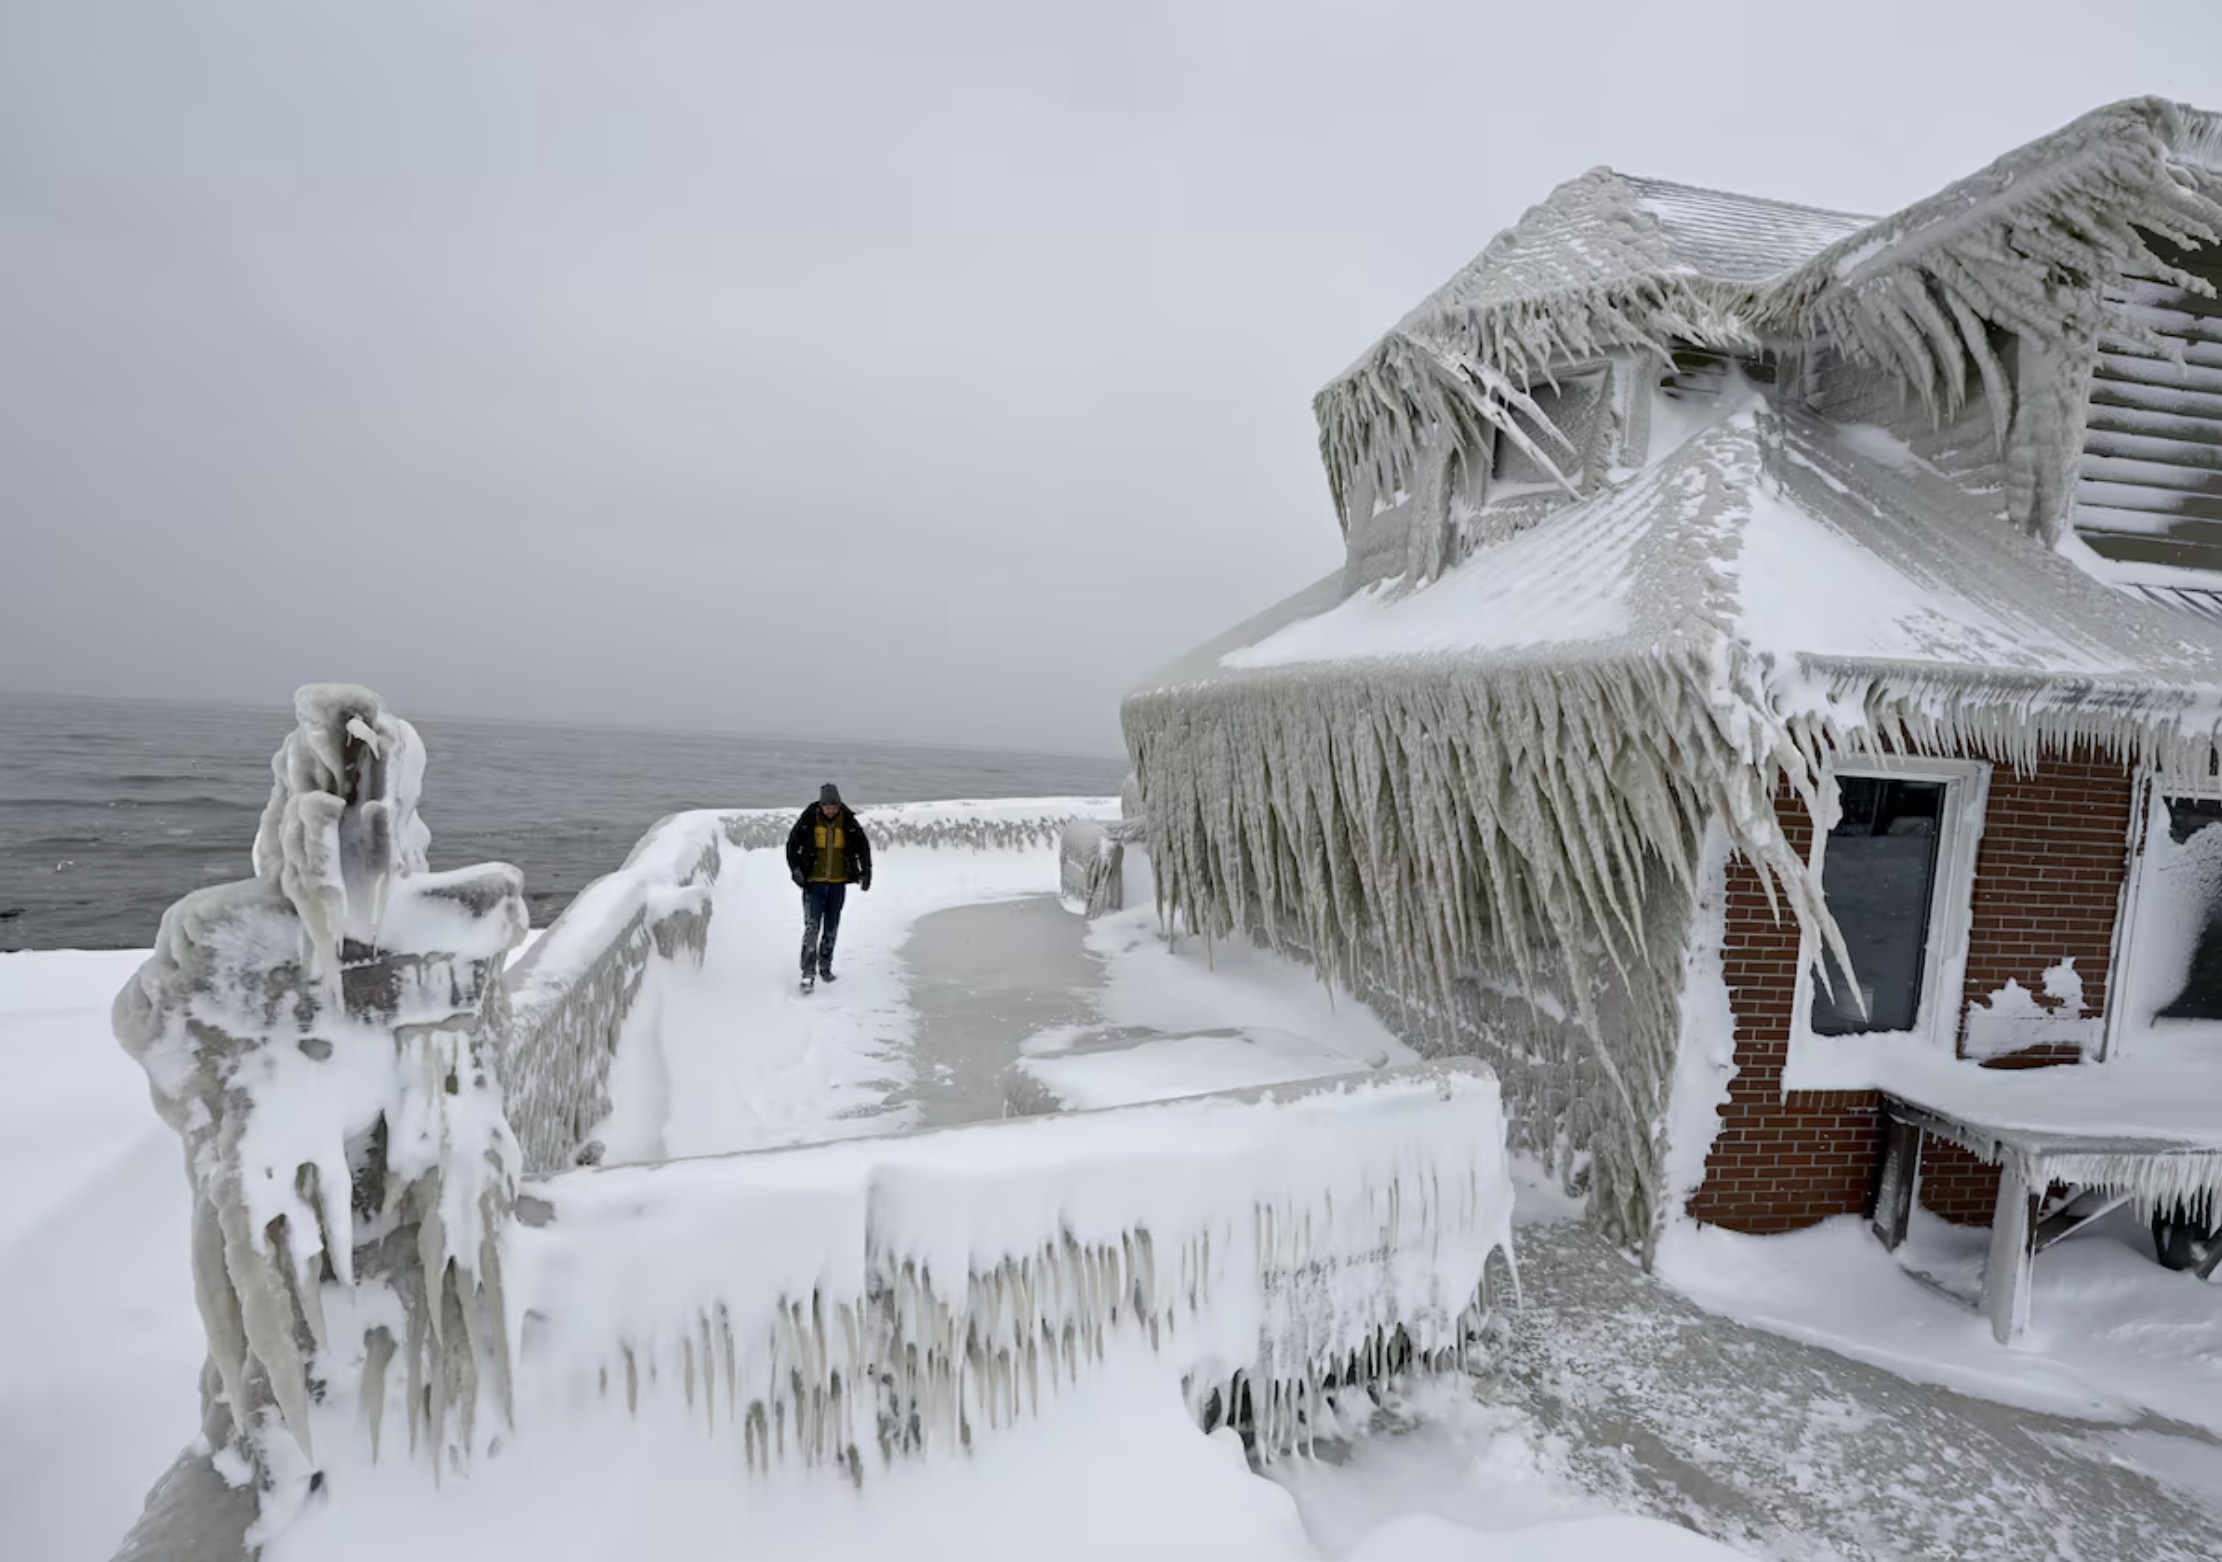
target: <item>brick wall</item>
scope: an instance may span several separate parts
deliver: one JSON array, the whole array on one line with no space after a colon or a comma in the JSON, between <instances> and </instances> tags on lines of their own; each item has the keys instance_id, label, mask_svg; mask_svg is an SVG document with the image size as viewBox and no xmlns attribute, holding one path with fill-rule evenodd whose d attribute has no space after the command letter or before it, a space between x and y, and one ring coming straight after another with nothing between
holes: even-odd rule
<instances>
[{"instance_id":1,"label":"brick wall","mask_svg":"<svg viewBox=\"0 0 2222 1562\"><path fill-rule=\"evenodd\" d=\"M2040 995L2045 969L2072 956L2091 1012L2104 1013L2109 953L2124 875L2133 785L2120 761L2049 758L2026 777L2002 766L1993 770L1972 898L1966 992L1971 1000L2000 990L2009 979ZM2072 1050L2063 1058L2032 1052L1999 1062L2073 1061Z\"/></svg>"},{"instance_id":2,"label":"brick wall","mask_svg":"<svg viewBox=\"0 0 2222 1562\"><path fill-rule=\"evenodd\" d=\"M1724 970L1737 1024L1734 1077L1704 1182L1689 1204L1693 1217L1751 1233L1783 1231L1867 1208L1880 1150L1879 1101L1869 1091L1782 1092L1781 1080L1787 1054L1798 961L1798 931L1788 915L1775 921L1753 870L1738 859L1728 865ZM2123 875L2132 787L2121 763L2077 757L2046 759L2026 777L2001 766L1993 771L1971 902L1967 995L1988 995L2011 978L2040 993L2044 969L2073 955L2091 1009L2101 1010L2106 991L2108 955ZM1996 1173L1956 1147L1931 1144L1924 1153L1922 1203L1947 1218L1981 1224L1991 1217ZM1796 801L1777 799L1786 835L1801 854L1810 847L1811 825ZM2025 1054L2004 1062L2046 1062Z\"/></svg>"}]
</instances>

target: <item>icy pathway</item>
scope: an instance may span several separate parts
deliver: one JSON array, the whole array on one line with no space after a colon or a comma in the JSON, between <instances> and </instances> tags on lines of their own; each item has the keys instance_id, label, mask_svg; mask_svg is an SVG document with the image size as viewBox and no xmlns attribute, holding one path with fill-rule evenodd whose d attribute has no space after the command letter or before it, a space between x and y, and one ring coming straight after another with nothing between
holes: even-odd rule
<instances>
[{"instance_id":1,"label":"icy pathway","mask_svg":"<svg viewBox=\"0 0 2222 1562\"><path fill-rule=\"evenodd\" d=\"M1674 1519L1766 1556L1784 1559L2110 1559L2114 1562L2212 1562L2222 1533L2222 1442L2201 1429L2151 1418L2125 1428L2042 1414L1927 1386L1828 1351L1721 1320L1642 1274L1585 1227L1551 1226L1523 1230L1519 1253L1525 1305L1515 1313L1498 1389L1507 1407L1525 1413L1577 1482L1613 1504ZM1359 1457L1387 1457L1387 1443Z\"/></svg>"},{"instance_id":2,"label":"icy pathway","mask_svg":"<svg viewBox=\"0 0 2222 1562\"><path fill-rule=\"evenodd\" d=\"M920 919L902 951L915 1023L907 1052L909 1083L894 1093L891 1105L911 1108L923 1126L942 1126L1005 1116L1012 1069L1027 1038L1057 1028L1081 1026L1098 1015L1105 974L1102 960L1084 947L1084 924L1050 894L943 910Z\"/></svg>"},{"instance_id":3,"label":"icy pathway","mask_svg":"<svg viewBox=\"0 0 2222 1562\"><path fill-rule=\"evenodd\" d=\"M904 962L905 942L939 913L992 911L998 902L1037 896L1055 881L1055 852L908 849L882 853L872 892L849 894L836 959L838 982L805 997L796 991L801 905L777 851L755 851L730 855L719 884L707 953L700 976L672 984L660 1015L643 1019L665 1037L661 1048L623 1048L610 1085L619 1110L608 1141L613 1159L636 1160L716 1153L853 1136L916 1123L921 1105L902 1096L919 1013L913 1000L918 977Z\"/></svg>"},{"instance_id":4,"label":"icy pathway","mask_svg":"<svg viewBox=\"0 0 2222 1562\"><path fill-rule=\"evenodd\" d=\"M1317 1076L1411 1057L1372 1015L1346 997L1338 1003L1306 970L1242 946L1207 950L1193 939L1168 952L1146 907L1090 924L1058 904L1054 850L973 851L908 848L883 852L872 893L849 895L832 985L805 997L795 990L800 904L777 852L752 851L727 858L702 970L670 983L656 1012L638 1012L635 1024L661 1044L622 1046L610 1083L617 1111L602 1135L612 1161L645 1161L734 1151L1001 1117L1015 1098L1027 1108L1100 1105ZM1038 1055L1020 1072L1021 1048Z\"/></svg>"}]
</instances>

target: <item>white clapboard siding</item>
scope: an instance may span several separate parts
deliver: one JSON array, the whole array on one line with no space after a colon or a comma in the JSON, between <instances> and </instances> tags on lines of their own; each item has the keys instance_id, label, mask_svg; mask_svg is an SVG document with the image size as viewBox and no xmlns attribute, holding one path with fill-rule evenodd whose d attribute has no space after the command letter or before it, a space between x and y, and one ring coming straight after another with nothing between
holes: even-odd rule
<instances>
[{"instance_id":1,"label":"white clapboard siding","mask_svg":"<svg viewBox=\"0 0 2222 1562\"><path fill-rule=\"evenodd\" d=\"M2102 339L2091 389L2077 495L2077 530L2096 552L2119 561L2222 571L2222 301L2202 296L2172 281L2140 277L2127 282L2118 297L2130 317L2169 350L2160 357L2132 342ZM2155 245L2170 261L2188 272L2222 285L2222 256L2212 249L2189 254Z\"/></svg>"}]
</instances>

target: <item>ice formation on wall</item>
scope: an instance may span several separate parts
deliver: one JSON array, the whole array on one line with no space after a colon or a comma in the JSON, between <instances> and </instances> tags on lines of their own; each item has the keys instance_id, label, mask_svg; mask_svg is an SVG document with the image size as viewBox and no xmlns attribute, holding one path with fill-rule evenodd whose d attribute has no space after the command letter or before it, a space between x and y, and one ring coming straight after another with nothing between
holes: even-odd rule
<instances>
[{"instance_id":1,"label":"ice formation on wall","mask_svg":"<svg viewBox=\"0 0 2222 1562\"><path fill-rule=\"evenodd\" d=\"M1060 838L1060 895L1067 906L1093 918L1124 909L1127 904L1124 865L1127 842L1139 836L1139 828L1132 821L1120 820L1107 824L1093 820L1076 820L1065 827Z\"/></svg>"},{"instance_id":2,"label":"ice formation on wall","mask_svg":"<svg viewBox=\"0 0 2222 1562\"><path fill-rule=\"evenodd\" d=\"M1131 773L1122 781L1119 800L1120 816L1123 820L1146 827L1146 816L1144 812L1138 779Z\"/></svg>"},{"instance_id":3,"label":"ice formation on wall","mask_svg":"<svg viewBox=\"0 0 2222 1562\"><path fill-rule=\"evenodd\" d=\"M2146 243L2145 232L2191 247L2222 242L2222 119L2182 105L2146 98L2102 108L2000 160L1817 259L1783 285L1771 313L1802 336L1824 336L1857 360L1884 366L1934 408L1955 409L1973 380L1981 385L2007 461L2009 514L2049 544L2069 518L2093 351L2102 333L2164 355L2162 344L2134 325L2111 295L2128 273L2154 275L2212 290L2178 272ZM1993 332L2013 341L2026 359L2016 374L2002 361Z\"/></svg>"},{"instance_id":4,"label":"ice formation on wall","mask_svg":"<svg viewBox=\"0 0 2222 1562\"><path fill-rule=\"evenodd\" d=\"M423 872L426 833L413 814L423 758L412 731L367 690L323 684L302 690L256 850L257 879L194 891L165 913L154 953L116 998L114 1031L147 1072L157 1110L183 1140L193 1194L193 1278L210 1350L203 1381L205 1434L226 1473L256 1489L263 1524L277 1524L305 1492L314 1463L308 1408L342 1373L358 1381L375 1418L394 1376L411 1441L459 1454L472 1446L480 1400L507 1404L507 1330L498 1253L518 1174L518 1151L503 1116L493 1052L503 1004L498 973L528 927L519 873L508 866Z\"/></svg>"},{"instance_id":5,"label":"ice formation on wall","mask_svg":"<svg viewBox=\"0 0 2222 1562\"><path fill-rule=\"evenodd\" d=\"M1211 939L1255 931L1275 947L1302 953L1402 1023L1408 1039L1437 1053L1484 1049L1502 1068L1522 1143L1549 1157L1588 1151L1597 1210L1619 1237L1647 1247L1659 1205L1657 1128L1674 1059L1674 1002L1698 849L1709 816L1734 814L1754 827L1746 839L1802 893L1764 795L1737 797L1681 773L1676 748L1715 737L1701 708L1671 700L1676 680L1664 669L1610 688L1538 677L1525 691L1461 685L1400 670L1334 679L1328 689L1265 685L1130 702L1127 720L1159 831L1151 859L1167 901L1189 930ZM1623 729L1583 719L1618 708L1633 717ZM1738 768L1722 763L1706 779L1734 780ZM1595 755L1570 752L1588 736Z\"/></svg>"},{"instance_id":6,"label":"ice formation on wall","mask_svg":"<svg viewBox=\"0 0 2222 1562\"><path fill-rule=\"evenodd\" d=\"M1327 1394L1376 1388L1401 1369L1458 1364L1475 1342L1495 1273L1509 1276L1511 1194L1496 1085L1486 1070L1464 1062L1157 1105L562 1177L544 1187L548 1217L516 1234L526 1304L537 1320L520 1364L521 1401L574 1404L581 1392L639 1416L679 1401L710 1435L735 1435L755 1468L791 1461L839 1466L860 1479L868 1456L947 1453L1027 1416L1121 1341L1141 1342L1180 1373L1200 1417L1246 1421L1268 1454L1308 1436Z\"/></svg>"},{"instance_id":7,"label":"ice formation on wall","mask_svg":"<svg viewBox=\"0 0 2222 1562\"><path fill-rule=\"evenodd\" d=\"M698 967L706 949L727 816L710 810L668 816L649 830L619 870L588 885L506 975L510 1012L502 1037L502 1075L509 1117L522 1147L527 1173L544 1176L569 1166L611 1108L607 1082L625 1024L658 969L683 960Z\"/></svg>"}]
</instances>

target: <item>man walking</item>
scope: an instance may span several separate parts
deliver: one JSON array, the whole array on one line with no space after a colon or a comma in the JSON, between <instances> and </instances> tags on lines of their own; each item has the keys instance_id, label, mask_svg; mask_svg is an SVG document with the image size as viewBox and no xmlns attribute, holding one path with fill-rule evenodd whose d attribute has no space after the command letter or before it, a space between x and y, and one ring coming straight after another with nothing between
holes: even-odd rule
<instances>
[{"instance_id":1,"label":"man walking","mask_svg":"<svg viewBox=\"0 0 2222 1562\"><path fill-rule=\"evenodd\" d=\"M802 812L789 836L785 855L793 880L803 893L804 927L801 954L801 989L810 993L817 980L834 981L832 959L848 883L856 883L862 892L871 889L872 868L869 841L852 811L843 803L836 787L829 783L822 787L818 804Z\"/></svg>"}]
</instances>

